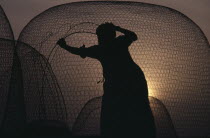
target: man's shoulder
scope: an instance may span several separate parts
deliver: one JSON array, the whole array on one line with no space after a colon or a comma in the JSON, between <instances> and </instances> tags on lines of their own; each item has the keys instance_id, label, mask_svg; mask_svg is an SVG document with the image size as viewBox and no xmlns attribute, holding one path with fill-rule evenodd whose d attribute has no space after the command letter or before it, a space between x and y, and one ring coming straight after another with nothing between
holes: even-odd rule
<instances>
[{"instance_id":1,"label":"man's shoulder","mask_svg":"<svg viewBox=\"0 0 210 138\"><path fill-rule=\"evenodd\" d=\"M117 37L116 38L115 42L120 43L127 43L125 42L130 41L125 35L121 35Z\"/></svg>"},{"instance_id":2,"label":"man's shoulder","mask_svg":"<svg viewBox=\"0 0 210 138\"><path fill-rule=\"evenodd\" d=\"M133 42L131 39L124 35L121 35L116 38L115 43L119 45L123 45L127 47Z\"/></svg>"}]
</instances>

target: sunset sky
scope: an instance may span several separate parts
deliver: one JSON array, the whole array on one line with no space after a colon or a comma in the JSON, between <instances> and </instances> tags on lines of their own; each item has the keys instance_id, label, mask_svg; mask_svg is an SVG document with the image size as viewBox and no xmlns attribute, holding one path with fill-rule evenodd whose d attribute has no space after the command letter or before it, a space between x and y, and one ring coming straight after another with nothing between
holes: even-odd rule
<instances>
[{"instance_id":1,"label":"sunset sky","mask_svg":"<svg viewBox=\"0 0 210 138\"><path fill-rule=\"evenodd\" d=\"M49 8L58 5L66 3L75 2L80 0L32 0L0 0L0 5L2 6L8 17L12 26L15 36L16 40L17 39L19 34L25 25L33 18L40 13ZM203 31L207 37L210 42L210 29L209 25L210 21L210 0L158 0L137 0L135 1L149 3L166 6L177 10L188 16L190 18L197 24L198 24Z\"/></svg>"}]
</instances>

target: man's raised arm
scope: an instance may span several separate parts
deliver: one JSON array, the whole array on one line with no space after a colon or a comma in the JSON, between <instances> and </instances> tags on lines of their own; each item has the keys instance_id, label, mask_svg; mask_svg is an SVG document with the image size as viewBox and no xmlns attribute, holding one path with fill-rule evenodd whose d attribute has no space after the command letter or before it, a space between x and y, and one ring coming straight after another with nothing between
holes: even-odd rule
<instances>
[{"instance_id":1,"label":"man's raised arm","mask_svg":"<svg viewBox=\"0 0 210 138\"><path fill-rule=\"evenodd\" d=\"M80 55L80 57L84 58L86 57L97 58L99 55L97 51L97 46L93 46L86 48L85 49L85 45L84 45L79 48L74 47L67 45L65 40L64 38L60 38L62 39L58 40L57 44L61 46L60 47L70 52L71 53L76 55Z\"/></svg>"},{"instance_id":2,"label":"man's raised arm","mask_svg":"<svg viewBox=\"0 0 210 138\"><path fill-rule=\"evenodd\" d=\"M117 32L118 31L122 33L127 37L131 39L132 41L136 41L138 39L137 35L133 32L129 30L122 28L118 26L115 26Z\"/></svg>"},{"instance_id":3,"label":"man's raised arm","mask_svg":"<svg viewBox=\"0 0 210 138\"><path fill-rule=\"evenodd\" d=\"M74 47L67 45L65 40L66 39L62 38L58 40L57 44L62 48L68 51L73 54L80 55L81 55L81 49L79 48Z\"/></svg>"}]
</instances>

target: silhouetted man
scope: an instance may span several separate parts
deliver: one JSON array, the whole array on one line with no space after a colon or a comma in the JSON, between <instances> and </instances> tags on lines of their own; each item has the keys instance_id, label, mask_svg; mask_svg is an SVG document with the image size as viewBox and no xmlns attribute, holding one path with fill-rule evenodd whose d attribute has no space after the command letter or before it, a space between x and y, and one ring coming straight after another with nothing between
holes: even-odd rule
<instances>
[{"instance_id":1,"label":"silhouetted man","mask_svg":"<svg viewBox=\"0 0 210 138\"><path fill-rule=\"evenodd\" d=\"M80 48L77 48L66 45L65 39L61 39L57 42L60 46L73 54L80 55L82 58L89 57L99 60L102 65L103 69L103 75L105 80L103 85L104 89L104 93L102 101L101 118L101 135L104 136L140 136L143 138L155 138L155 127L154 120L149 104L147 83L143 73L139 66L134 62L129 52L128 48L131 44L133 42L137 40L137 35L133 32L114 25L111 23L106 23L98 26L96 32L98 39L98 45L92 46L86 49L84 45ZM116 37L116 31L123 33L123 35Z\"/></svg>"}]
</instances>

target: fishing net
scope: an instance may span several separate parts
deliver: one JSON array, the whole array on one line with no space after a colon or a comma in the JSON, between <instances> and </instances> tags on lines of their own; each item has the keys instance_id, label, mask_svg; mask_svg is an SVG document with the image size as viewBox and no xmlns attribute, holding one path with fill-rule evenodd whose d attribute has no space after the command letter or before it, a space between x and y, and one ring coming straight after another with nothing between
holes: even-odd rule
<instances>
[{"instance_id":1,"label":"fishing net","mask_svg":"<svg viewBox=\"0 0 210 138\"><path fill-rule=\"evenodd\" d=\"M168 110L174 123L178 136L206 136L209 132L209 125L208 121L210 109L209 101L210 97L209 85L210 83L209 73L210 75L209 45L205 36L198 26L194 22L184 15L174 10L160 6L148 4L132 2L81 2L62 5L51 8L37 16L25 27L20 36L19 40L29 44L46 57L48 58L57 79L65 100L67 106L68 118L68 122L71 128L79 112L83 106L89 99L103 95L102 84L97 82L102 79L102 68L98 61L90 58L82 59L78 56L73 55L55 45L56 41L60 38L65 37L68 44L75 47L81 47L84 43L87 47L97 44L97 37L94 35L97 25L106 22L110 22L122 27L133 31L137 34L139 39L129 47L130 52L135 62L141 67L145 74L148 84L150 96L155 97L162 101Z\"/></svg>"},{"instance_id":2,"label":"fishing net","mask_svg":"<svg viewBox=\"0 0 210 138\"><path fill-rule=\"evenodd\" d=\"M100 119L101 107L102 97L95 97L97 98L90 99L85 105L82 109L78 116L74 125L72 131L74 134L74 135L83 136L100 136ZM166 138L170 137L171 138L175 138L177 137L176 132L169 114L166 108L162 103L162 102L157 99L153 97L149 97L150 104L151 110L152 108L153 115L155 119L156 130L157 138Z\"/></svg>"},{"instance_id":3,"label":"fishing net","mask_svg":"<svg viewBox=\"0 0 210 138\"><path fill-rule=\"evenodd\" d=\"M2 7L1 6L0 4L0 38L9 39L14 40L14 37L13 32L7 17Z\"/></svg>"},{"instance_id":4,"label":"fishing net","mask_svg":"<svg viewBox=\"0 0 210 138\"><path fill-rule=\"evenodd\" d=\"M25 43L19 42L14 40L13 33L10 25L4 12L0 6L0 65L1 63L0 72L0 110L0 130L7 134L15 135L24 129L28 123L35 121L45 120L49 120L66 121L66 112L65 105L62 94L60 90L56 79L50 65L45 57L33 48Z\"/></svg>"},{"instance_id":5,"label":"fishing net","mask_svg":"<svg viewBox=\"0 0 210 138\"><path fill-rule=\"evenodd\" d=\"M4 114L6 106L7 99L10 87L10 80L12 72L13 59L14 51L14 47L15 45L13 39L14 39L12 30L6 15L5 14L3 10L0 5L0 98L1 96L0 103L0 129L2 126L4 118ZM13 41L8 41L7 39L11 39Z\"/></svg>"},{"instance_id":6,"label":"fishing net","mask_svg":"<svg viewBox=\"0 0 210 138\"><path fill-rule=\"evenodd\" d=\"M190 19L181 13L172 9L156 5L134 2L98 2L80 2L61 5L48 9L31 20L21 33L18 41L28 45L28 48L19 43L16 44L20 60L22 73L23 87L30 93L40 90L39 94L42 95L38 100L43 101L42 97L50 102L44 102L50 106L52 101L61 101L57 103L62 103L62 96L65 103L61 106L55 102L58 111L62 114L65 104L67 115L67 124L72 128L83 106L92 98L101 96L103 93L103 89L101 81L103 77L102 74L102 67L98 61L90 58L82 59L79 56L73 55L56 45L57 40L61 38L65 38L68 44L75 47L79 47L84 44L88 47L97 44L97 37L95 31L98 25L105 22L111 22L118 26L134 31L138 36L138 40L133 43L129 48L132 57L137 64L141 67L145 74L148 83L149 95L159 99L166 107L171 118L178 136L182 137L187 136L191 136L204 137L209 135L210 124L209 120L210 112L210 77L210 65L209 44L205 36L199 27ZM31 57L23 56L24 51L31 51L27 55ZM30 101L36 101L36 97L29 96ZM52 92L41 92L45 87ZM7 62L12 63L7 58L4 60L5 67ZM57 98L50 98L49 93L55 96ZM32 81L23 81L33 77ZM46 67L42 67L43 63L47 63ZM40 110L47 112L41 108ZM54 104L51 109L54 109ZM8 58L11 59L13 55Z\"/></svg>"}]
</instances>

